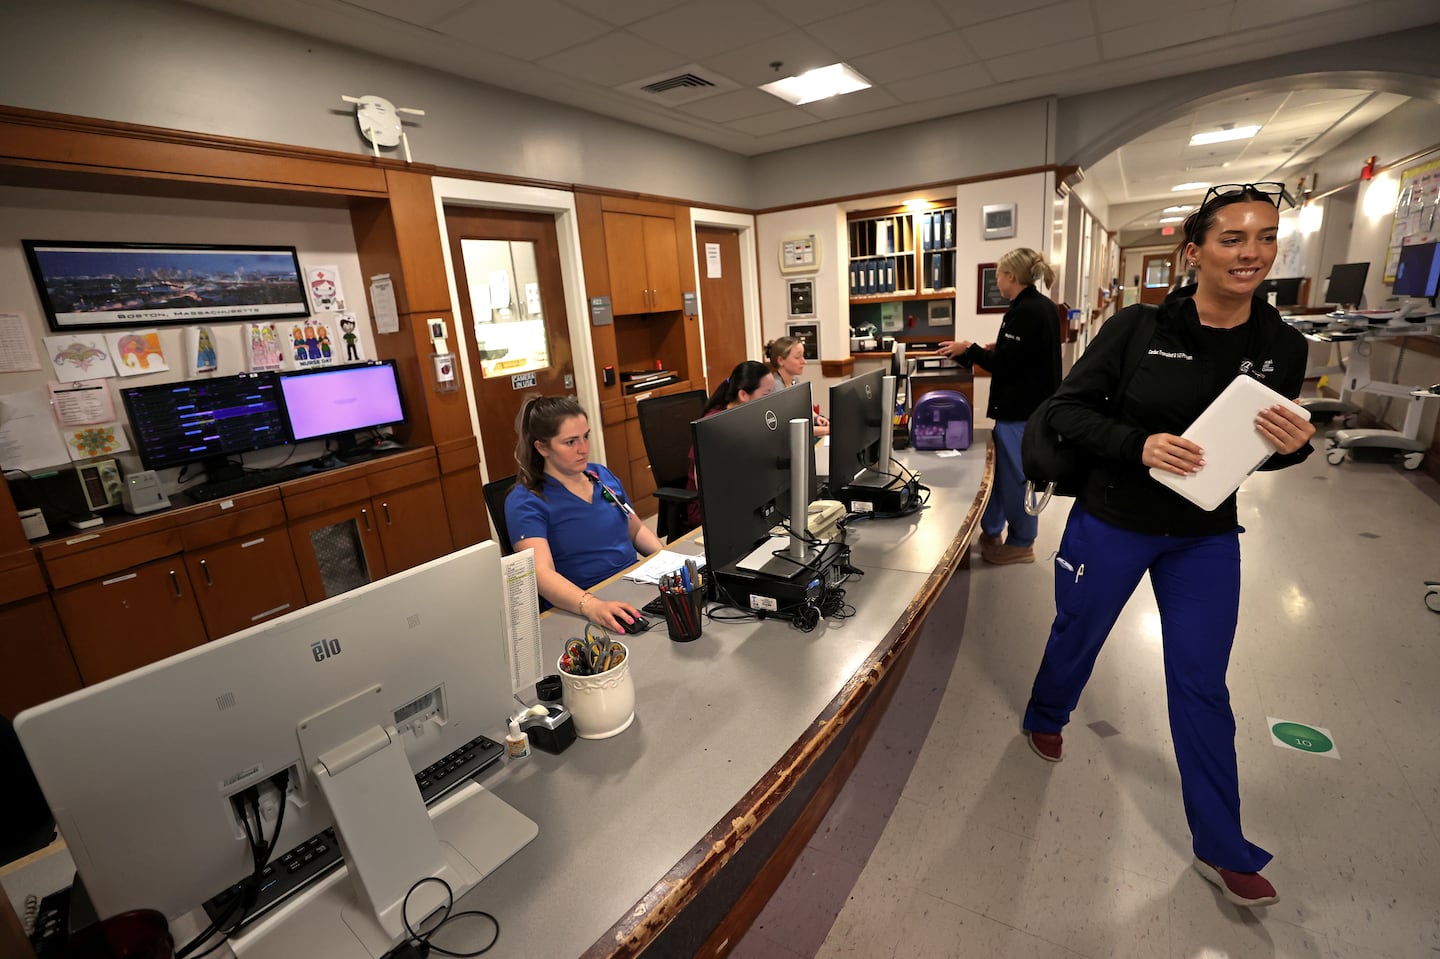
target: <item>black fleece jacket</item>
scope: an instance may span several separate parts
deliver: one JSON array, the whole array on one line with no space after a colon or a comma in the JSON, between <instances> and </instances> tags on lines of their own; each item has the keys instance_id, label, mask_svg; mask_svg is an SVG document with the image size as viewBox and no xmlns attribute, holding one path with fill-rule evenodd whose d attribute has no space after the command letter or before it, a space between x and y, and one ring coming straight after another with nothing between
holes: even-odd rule
<instances>
[{"instance_id":1,"label":"black fleece jacket","mask_svg":"<svg viewBox=\"0 0 1440 959\"><path fill-rule=\"evenodd\" d=\"M1262 299L1253 298L1249 320L1230 332L1202 328L1192 298L1194 285L1173 291L1158 308L1152 338L1115 413L1109 397L1118 387L1130 333L1140 327L1143 307L1123 309L1104 325L1061 385L1047 420L1062 435L1098 457L1077 500L1093 515L1113 525L1140 533L1185 536L1220 534L1237 527L1235 495L1208 513L1151 478L1141 459L1146 438L1153 433L1182 434L1238 373L1249 375L1290 399L1300 395L1307 359L1307 347L1301 334L1284 323L1277 311ZM1274 470L1300 463L1313 451L1309 444L1292 454L1274 454L1260 469Z\"/></svg>"},{"instance_id":2,"label":"black fleece jacket","mask_svg":"<svg viewBox=\"0 0 1440 959\"><path fill-rule=\"evenodd\" d=\"M1053 394L1061 381L1061 360L1058 313L1055 304L1031 284L1019 292L1003 316L993 351L974 344L955 358L968 366L977 363L992 374L987 414L993 420L1026 421L1038 405Z\"/></svg>"}]
</instances>

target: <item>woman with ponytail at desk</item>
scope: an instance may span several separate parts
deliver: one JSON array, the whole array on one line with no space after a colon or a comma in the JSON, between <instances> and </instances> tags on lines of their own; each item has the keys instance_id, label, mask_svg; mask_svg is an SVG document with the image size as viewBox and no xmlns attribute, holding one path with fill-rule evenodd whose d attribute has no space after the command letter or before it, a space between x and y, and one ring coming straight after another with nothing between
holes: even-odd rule
<instances>
[{"instance_id":1,"label":"woman with ponytail at desk","mask_svg":"<svg viewBox=\"0 0 1440 959\"><path fill-rule=\"evenodd\" d=\"M587 589L635 563L637 552L648 557L662 547L656 535L640 521L617 478L603 465L589 462L590 434L587 414L574 398L537 396L526 400L517 419L517 483L505 503L506 524L516 550L534 550L538 592L550 605L576 613L601 626L619 631L639 617L641 612L629 603L598 599Z\"/></svg>"}]
</instances>

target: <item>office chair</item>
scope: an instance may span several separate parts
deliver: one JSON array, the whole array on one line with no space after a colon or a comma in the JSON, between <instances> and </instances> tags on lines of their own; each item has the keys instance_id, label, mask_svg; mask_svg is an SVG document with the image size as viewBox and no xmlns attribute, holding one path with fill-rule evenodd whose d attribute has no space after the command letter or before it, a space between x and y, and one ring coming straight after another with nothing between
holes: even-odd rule
<instances>
[{"instance_id":1,"label":"office chair","mask_svg":"<svg viewBox=\"0 0 1440 959\"><path fill-rule=\"evenodd\" d=\"M690 423L701 416L707 395L703 389L647 399L636 404L642 438L656 485L655 495L660 504L656 533L662 541L670 541L693 529L687 518L687 506L698 498L698 491L686 489L692 433Z\"/></svg>"},{"instance_id":2,"label":"office chair","mask_svg":"<svg viewBox=\"0 0 1440 959\"><path fill-rule=\"evenodd\" d=\"M517 474L487 483L483 487L483 494L492 522L493 538L501 548L503 555L509 555L515 552L508 531L505 515L505 502L518 478Z\"/></svg>"}]
</instances>

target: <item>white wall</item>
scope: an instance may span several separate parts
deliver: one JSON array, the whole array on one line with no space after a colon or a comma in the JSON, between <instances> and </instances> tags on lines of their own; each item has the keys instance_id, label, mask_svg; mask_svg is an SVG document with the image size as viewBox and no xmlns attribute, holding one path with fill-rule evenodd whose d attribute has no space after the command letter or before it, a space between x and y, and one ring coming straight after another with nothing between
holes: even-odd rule
<instances>
[{"instance_id":1,"label":"white wall","mask_svg":"<svg viewBox=\"0 0 1440 959\"><path fill-rule=\"evenodd\" d=\"M375 357L375 342L349 214L346 210L124 196L6 187L0 187L0 312L23 314L45 367L39 372L0 373L0 395L44 390L54 376L45 357L43 335L55 335L46 326L40 302L20 244L21 239L284 245L296 246L302 269L325 265L338 266L347 310L356 314L362 357ZM161 344L172 370L108 380L120 421L124 410L115 392L117 385L138 386L184 379L182 358L185 326L159 327ZM205 324L214 332L221 376L248 370L242 323ZM246 466L266 466L285 456L283 449L246 454ZM139 469L138 456L122 453L122 469ZM161 472L162 481L173 491L176 469Z\"/></svg>"}]
</instances>

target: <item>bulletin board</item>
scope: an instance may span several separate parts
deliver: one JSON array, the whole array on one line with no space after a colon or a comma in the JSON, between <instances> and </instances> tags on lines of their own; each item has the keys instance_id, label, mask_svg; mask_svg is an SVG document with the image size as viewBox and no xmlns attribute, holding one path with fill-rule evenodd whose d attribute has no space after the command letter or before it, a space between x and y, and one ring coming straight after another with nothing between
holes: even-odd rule
<instances>
[{"instance_id":1,"label":"bulletin board","mask_svg":"<svg viewBox=\"0 0 1440 959\"><path fill-rule=\"evenodd\" d=\"M1434 160L1403 171L1384 267L1384 282L1394 282L1401 246L1429 242L1440 239L1440 160Z\"/></svg>"}]
</instances>

